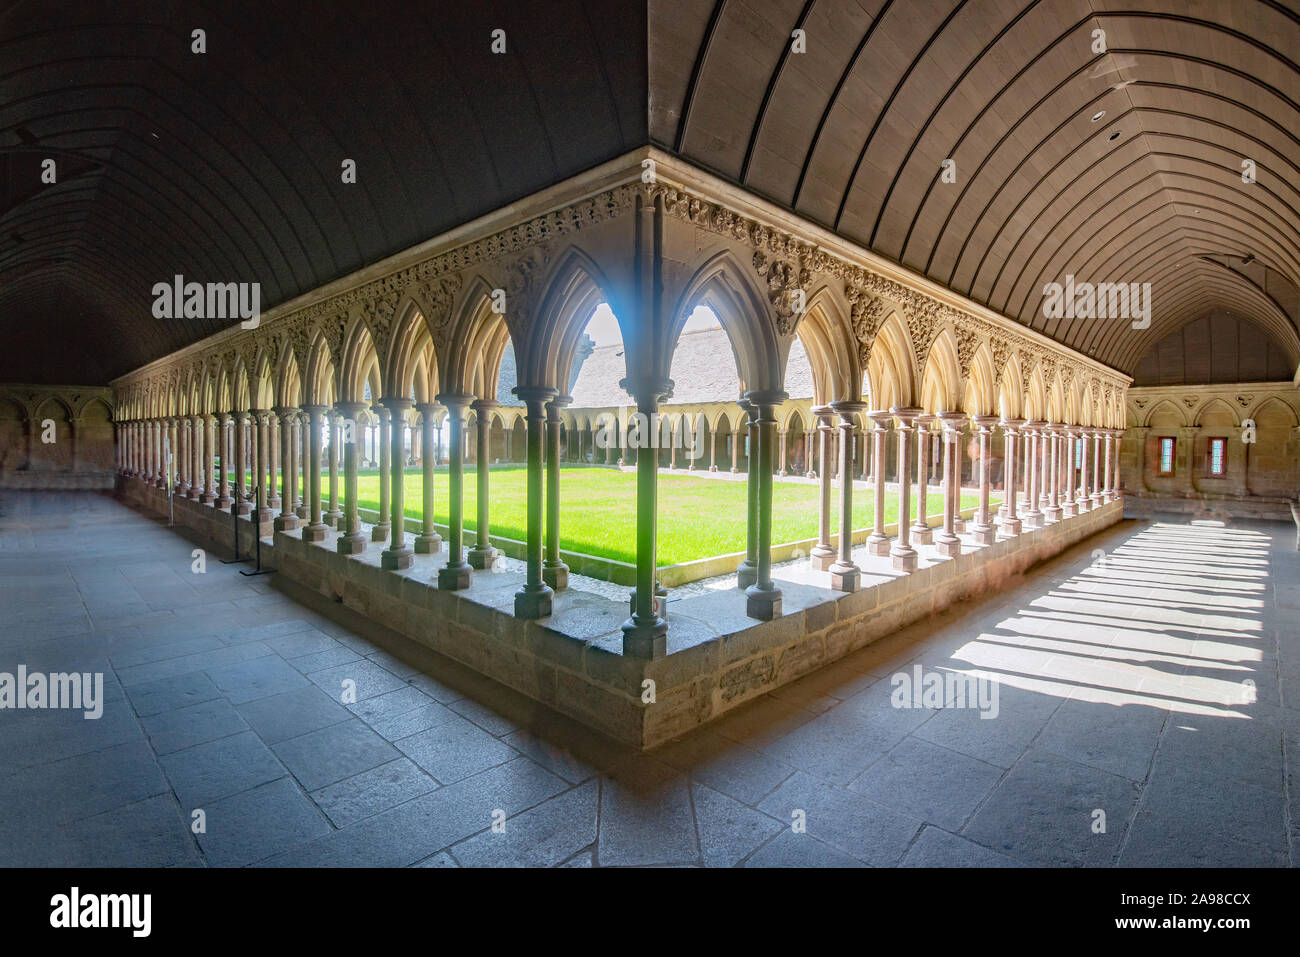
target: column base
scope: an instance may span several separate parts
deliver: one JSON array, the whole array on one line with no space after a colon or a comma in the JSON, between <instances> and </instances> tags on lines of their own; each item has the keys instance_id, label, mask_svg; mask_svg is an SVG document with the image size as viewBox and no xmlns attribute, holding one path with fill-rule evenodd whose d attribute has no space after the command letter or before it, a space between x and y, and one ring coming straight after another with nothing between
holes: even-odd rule
<instances>
[{"instance_id":1,"label":"column base","mask_svg":"<svg viewBox=\"0 0 1300 957\"><path fill-rule=\"evenodd\" d=\"M321 542L326 540L329 532L329 527L322 523L317 523L306 526L302 532L302 540L306 542Z\"/></svg>"},{"instance_id":2,"label":"column base","mask_svg":"<svg viewBox=\"0 0 1300 957\"><path fill-rule=\"evenodd\" d=\"M911 534L911 538L914 543L920 545L928 545L932 543L933 539L933 530L929 525L923 526L913 525L910 530Z\"/></svg>"},{"instance_id":3,"label":"column base","mask_svg":"<svg viewBox=\"0 0 1300 957\"><path fill-rule=\"evenodd\" d=\"M1022 528L1025 530L1034 530L1043 527L1043 516L1041 512L1032 510L1023 514L1022 521Z\"/></svg>"},{"instance_id":4,"label":"column base","mask_svg":"<svg viewBox=\"0 0 1300 957\"><path fill-rule=\"evenodd\" d=\"M967 523L965 519L959 516L954 516L952 525L954 533L964 533L967 528Z\"/></svg>"},{"instance_id":5,"label":"column base","mask_svg":"<svg viewBox=\"0 0 1300 957\"><path fill-rule=\"evenodd\" d=\"M233 499L228 496L221 496L215 500L216 507L222 510L227 510L233 505Z\"/></svg>"},{"instance_id":6,"label":"column base","mask_svg":"<svg viewBox=\"0 0 1300 957\"><path fill-rule=\"evenodd\" d=\"M892 540L887 536L873 532L867 539L867 548L868 554L877 557L888 557L891 553Z\"/></svg>"},{"instance_id":7,"label":"column base","mask_svg":"<svg viewBox=\"0 0 1300 957\"><path fill-rule=\"evenodd\" d=\"M972 524L967 527L966 533L972 536L972 537L977 544L984 545L991 545L996 542L997 528L992 525Z\"/></svg>"},{"instance_id":8,"label":"column base","mask_svg":"<svg viewBox=\"0 0 1300 957\"><path fill-rule=\"evenodd\" d=\"M200 502L205 505L212 505L216 500L216 496L211 493L205 492L200 497Z\"/></svg>"},{"instance_id":9,"label":"column base","mask_svg":"<svg viewBox=\"0 0 1300 957\"><path fill-rule=\"evenodd\" d=\"M442 541L441 536L436 533L428 535L422 533L416 537L414 544L414 551L418 554L436 554L441 551Z\"/></svg>"},{"instance_id":10,"label":"column base","mask_svg":"<svg viewBox=\"0 0 1300 957\"><path fill-rule=\"evenodd\" d=\"M331 509L324 514L323 521L328 525L332 527L337 527L337 523L343 519L343 514L340 510Z\"/></svg>"},{"instance_id":11,"label":"column base","mask_svg":"<svg viewBox=\"0 0 1300 957\"><path fill-rule=\"evenodd\" d=\"M472 568L462 561L455 564L449 564L438 570L437 583L438 588L442 590L463 590L470 587L472 575Z\"/></svg>"},{"instance_id":12,"label":"column base","mask_svg":"<svg viewBox=\"0 0 1300 957\"><path fill-rule=\"evenodd\" d=\"M552 605L554 593L550 587L544 584L531 590L527 587L515 593L514 613L515 617L528 620L534 620L550 616L552 612Z\"/></svg>"},{"instance_id":13,"label":"column base","mask_svg":"<svg viewBox=\"0 0 1300 957\"><path fill-rule=\"evenodd\" d=\"M264 524L273 522L276 517L275 513L267 506L257 510L253 519L259 526Z\"/></svg>"},{"instance_id":14,"label":"column base","mask_svg":"<svg viewBox=\"0 0 1300 957\"><path fill-rule=\"evenodd\" d=\"M756 584L757 580L757 567L747 560L743 560L737 570L737 589L744 590Z\"/></svg>"},{"instance_id":15,"label":"column base","mask_svg":"<svg viewBox=\"0 0 1300 957\"><path fill-rule=\"evenodd\" d=\"M961 540L955 536L948 538L940 536L934 544L935 551L941 556L951 558L957 558L961 553Z\"/></svg>"},{"instance_id":16,"label":"column base","mask_svg":"<svg viewBox=\"0 0 1300 957\"><path fill-rule=\"evenodd\" d=\"M718 469L716 465L712 465L709 467L709 471L715 473L719 470Z\"/></svg>"},{"instance_id":17,"label":"column base","mask_svg":"<svg viewBox=\"0 0 1300 957\"><path fill-rule=\"evenodd\" d=\"M292 514L287 515L281 514L274 517L273 526L275 531L289 531L298 528L298 520L296 516Z\"/></svg>"},{"instance_id":18,"label":"column base","mask_svg":"<svg viewBox=\"0 0 1300 957\"><path fill-rule=\"evenodd\" d=\"M336 540L336 551L341 554L360 554L364 552L368 543L366 538L359 533L355 535L343 535Z\"/></svg>"},{"instance_id":19,"label":"column base","mask_svg":"<svg viewBox=\"0 0 1300 957\"><path fill-rule=\"evenodd\" d=\"M623 635L623 656L644 659L657 659L666 656L666 641L667 623L656 615L648 619L639 619L634 616L625 621L621 628Z\"/></svg>"},{"instance_id":20,"label":"column base","mask_svg":"<svg viewBox=\"0 0 1300 957\"><path fill-rule=\"evenodd\" d=\"M372 542L386 542L391 536L391 527L388 521L372 526L371 539Z\"/></svg>"},{"instance_id":21,"label":"column base","mask_svg":"<svg viewBox=\"0 0 1300 957\"><path fill-rule=\"evenodd\" d=\"M1090 503L1086 497L1080 499L1076 499L1075 504L1076 514L1083 514L1090 510Z\"/></svg>"},{"instance_id":22,"label":"column base","mask_svg":"<svg viewBox=\"0 0 1300 957\"><path fill-rule=\"evenodd\" d=\"M894 568L899 571L910 572L916 571L918 566L918 554L915 549L908 546L892 549L891 554Z\"/></svg>"},{"instance_id":23,"label":"column base","mask_svg":"<svg viewBox=\"0 0 1300 957\"><path fill-rule=\"evenodd\" d=\"M556 592L567 589L569 577L569 569L562 561L553 565L543 564L542 575L544 583Z\"/></svg>"},{"instance_id":24,"label":"column base","mask_svg":"<svg viewBox=\"0 0 1300 957\"><path fill-rule=\"evenodd\" d=\"M468 550L467 557L470 566L479 570L487 570L491 569L497 558L501 553L495 547L475 545Z\"/></svg>"},{"instance_id":25,"label":"column base","mask_svg":"<svg viewBox=\"0 0 1300 957\"><path fill-rule=\"evenodd\" d=\"M409 568L413 565L414 553L408 546L396 549L388 548L381 553L381 568L388 570L397 570Z\"/></svg>"},{"instance_id":26,"label":"column base","mask_svg":"<svg viewBox=\"0 0 1300 957\"><path fill-rule=\"evenodd\" d=\"M729 470L731 474L739 474L739 472L738 468L733 466Z\"/></svg>"},{"instance_id":27,"label":"column base","mask_svg":"<svg viewBox=\"0 0 1300 957\"><path fill-rule=\"evenodd\" d=\"M1095 509L1101 505L1104 501L1100 493L1092 493L1089 497L1090 507Z\"/></svg>"},{"instance_id":28,"label":"column base","mask_svg":"<svg viewBox=\"0 0 1300 957\"><path fill-rule=\"evenodd\" d=\"M829 568L831 581L830 586L835 591L850 593L858 590L861 583L861 570L855 565L851 563L842 563L837 561Z\"/></svg>"},{"instance_id":29,"label":"column base","mask_svg":"<svg viewBox=\"0 0 1300 957\"><path fill-rule=\"evenodd\" d=\"M309 518L309 508L304 504L299 504L294 509L294 514L301 520L306 522Z\"/></svg>"},{"instance_id":30,"label":"column base","mask_svg":"<svg viewBox=\"0 0 1300 957\"><path fill-rule=\"evenodd\" d=\"M340 516L335 523L336 529L341 532L346 532L347 530L346 516Z\"/></svg>"},{"instance_id":31,"label":"column base","mask_svg":"<svg viewBox=\"0 0 1300 957\"><path fill-rule=\"evenodd\" d=\"M1073 517L1076 513L1075 503L1068 501L1062 503L1061 509L1063 517Z\"/></svg>"},{"instance_id":32,"label":"column base","mask_svg":"<svg viewBox=\"0 0 1300 957\"><path fill-rule=\"evenodd\" d=\"M252 512L253 506L251 502L245 501L239 501L236 506L236 511L239 516L247 516Z\"/></svg>"},{"instance_id":33,"label":"column base","mask_svg":"<svg viewBox=\"0 0 1300 957\"><path fill-rule=\"evenodd\" d=\"M1022 530L1022 523L1019 518L1005 518L1000 525L1000 531L1009 536L1018 536Z\"/></svg>"},{"instance_id":34,"label":"column base","mask_svg":"<svg viewBox=\"0 0 1300 957\"><path fill-rule=\"evenodd\" d=\"M782 616L782 593L778 588L763 589L755 584L746 589L746 616L760 620L772 620Z\"/></svg>"},{"instance_id":35,"label":"column base","mask_svg":"<svg viewBox=\"0 0 1300 957\"><path fill-rule=\"evenodd\" d=\"M810 551L810 564L813 569L819 571L828 571L835 562L837 555L836 551L828 545L817 545Z\"/></svg>"},{"instance_id":36,"label":"column base","mask_svg":"<svg viewBox=\"0 0 1300 957\"><path fill-rule=\"evenodd\" d=\"M1044 511L1045 521L1052 523L1056 523L1060 521L1064 514L1063 509L1058 506L1050 506Z\"/></svg>"}]
</instances>

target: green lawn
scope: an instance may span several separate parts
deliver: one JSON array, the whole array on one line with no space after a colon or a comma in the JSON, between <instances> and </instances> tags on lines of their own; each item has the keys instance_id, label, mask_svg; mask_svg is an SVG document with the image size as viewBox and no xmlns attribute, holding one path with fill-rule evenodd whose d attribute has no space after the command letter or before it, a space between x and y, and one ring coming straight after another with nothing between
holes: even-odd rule
<instances>
[{"instance_id":1,"label":"green lawn","mask_svg":"<svg viewBox=\"0 0 1300 957\"><path fill-rule=\"evenodd\" d=\"M745 550L747 483L668 474L659 475L659 563L664 565ZM572 467L561 469L561 549L635 563L636 475L603 468ZM773 544L815 538L817 531L818 490L815 486L775 481ZM522 541L526 538L526 469L523 465L495 467L491 472L491 532ZM406 470L404 486L404 511L409 517L420 518L422 498L422 473L418 467ZM873 496L869 490L854 490L854 528L861 529L873 525ZM372 470L359 473L359 501L363 508L378 509L378 474ZM464 515L466 529L475 529L477 488L474 469L465 468ZM436 522L447 523L447 471L438 469L435 486ZM886 495L886 523L896 521L898 505L896 494ZM934 516L942 515L942 502L937 488L932 488L927 505ZM964 494L962 507L973 507L979 502L975 494ZM327 472L322 479L322 499L328 499ZM834 515L838 515L838 489L831 504ZM838 518L832 517L832 529L837 528ZM342 496L343 476L338 479Z\"/></svg>"}]
</instances>

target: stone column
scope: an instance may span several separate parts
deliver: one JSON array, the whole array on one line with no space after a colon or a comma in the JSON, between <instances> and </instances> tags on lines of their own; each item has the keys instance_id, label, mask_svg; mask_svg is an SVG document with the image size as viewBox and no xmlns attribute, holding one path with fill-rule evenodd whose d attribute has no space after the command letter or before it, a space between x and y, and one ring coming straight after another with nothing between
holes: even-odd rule
<instances>
[{"instance_id":1,"label":"stone column","mask_svg":"<svg viewBox=\"0 0 1300 957\"><path fill-rule=\"evenodd\" d=\"M543 565L542 574L544 582L556 592L567 589L569 569L561 559L559 541L560 513L560 468L561 410L573 402L571 395L554 397L547 405L546 435L547 441L546 466L546 557ZM691 459L691 468L695 460Z\"/></svg>"},{"instance_id":2,"label":"stone column","mask_svg":"<svg viewBox=\"0 0 1300 957\"><path fill-rule=\"evenodd\" d=\"M181 432L180 420L173 418L168 422L170 443L169 450L171 460L169 464L171 472L171 479L170 486L173 493L179 492L179 470L182 459L179 454L179 444Z\"/></svg>"},{"instance_id":3,"label":"stone column","mask_svg":"<svg viewBox=\"0 0 1300 957\"><path fill-rule=\"evenodd\" d=\"M899 425L897 429L898 439L899 510L898 528L899 534L891 550L894 569L911 573L918 568L918 554L910 543L910 530L908 524L910 509L910 480L911 460L908 438L917 417L923 414L922 410L914 408L896 408L891 410Z\"/></svg>"},{"instance_id":4,"label":"stone column","mask_svg":"<svg viewBox=\"0 0 1300 957\"><path fill-rule=\"evenodd\" d=\"M1089 497L1091 508L1099 507L1104 501L1101 488L1101 450L1102 430L1093 428L1091 435L1093 442L1093 452L1091 490ZM1183 473L1190 477L1190 467Z\"/></svg>"},{"instance_id":5,"label":"stone column","mask_svg":"<svg viewBox=\"0 0 1300 957\"><path fill-rule=\"evenodd\" d=\"M1088 453L1089 443L1088 429L1082 426L1079 431L1080 445L1080 464L1079 485L1076 494L1076 514L1082 514L1088 511L1091 505L1091 500L1088 493L1089 464L1089 457Z\"/></svg>"},{"instance_id":6,"label":"stone column","mask_svg":"<svg viewBox=\"0 0 1300 957\"><path fill-rule=\"evenodd\" d=\"M469 564L476 569L491 569L500 553L490 543L490 447L491 411L500 404L492 399L480 399L471 404L476 413L476 479L477 483L476 520L476 544L468 553Z\"/></svg>"},{"instance_id":7,"label":"stone column","mask_svg":"<svg viewBox=\"0 0 1300 957\"><path fill-rule=\"evenodd\" d=\"M787 476L787 441L788 429L782 429L778 431L779 441L779 469L777 474L782 477Z\"/></svg>"},{"instance_id":8,"label":"stone column","mask_svg":"<svg viewBox=\"0 0 1300 957\"><path fill-rule=\"evenodd\" d=\"M819 466L819 487L818 542L810 551L810 564L816 571L827 571L836 558L836 551L830 542L831 481L829 466L830 451L829 447L834 429L832 425L833 410L827 406L812 409L812 414L816 417L820 459Z\"/></svg>"},{"instance_id":9,"label":"stone column","mask_svg":"<svg viewBox=\"0 0 1300 957\"><path fill-rule=\"evenodd\" d=\"M378 416L379 422L378 454L379 462L379 509L376 523L371 527L371 542L382 542L387 541L391 532L391 434L395 427L400 432L400 422L392 422L390 409L380 404L371 410Z\"/></svg>"},{"instance_id":10,"label":"stone column","mask_svg":"<svg viewBox=\"0 0 1300 957\"><path fill-rule=\"evenodd\" d=\"M996 416L988 415L974 416L972 420L978 431L979 441L979 462L978 467L979 493L979 505L973 523L967 526L967 531L978 545L992 545L996 540L996 528L993 523L990 508L991 474L990 463L991 440L994 426L997 422Z\"/></svg>"},{"instance_id":11,"label":"stone column","mask_svg":"<svg viewBox=\"0 0 1300 957\"><path fill-rule=\"evenodd\" d=\"M918 546L931 544L933 531L928 522L927 490L930 478L931 437L930 424L936 417L929 414L921 414L916 417L917 493L917 507L915 519L911 529L911 538ZM900 522L904 518L900 512Z\"/></svg>"},{"instance_id":12,"label":"stone column","mask_svg":"<svg viewBox=\"0 0 1300 957\"><path fill-rule=\"evenodd\" d=\"M746 414L748 423L747 478L747 517L746 556L739 565L737 571L737 587L743 591L757 582L758 546L758 471L755 467L754 459L757 440L757 410L747 400L742 400L737 403Z\"/></svg>"},{"instance_id":13,"label":"stone column","mask_svg":"<svg viewBox=\"0 0 1300 957\"><path fill-rule=\"evenodd\" d=\"M840 415L840 525L837 560L830 566L831 588L836 591L853 592L860 588L861 572L852 559L852 532L853 450L856 439L856 414L867 409L864 403L852 401L833 402L831 408Z\"/></svg>"},{"instance_id":14,"label":"stone column","mask_svg":"<svg viewBox=\"0 0 1300 957\"><path fill-rule=\"evenodd\" d=\"M298 527L299 521L293 510L293 499L294 495L292 486L293 466L293 431L292 422L298 411L295 407L283 406L274 410L279 423L280 449L280 481L281 485L280 506L281 512L274 520L273 526L276 531L288 531Z\"/></svg>"},{"instance_id":15,"label":"stone column","mask_svg":"<svg viewBox=\"0 0 1300 957\"><path fill-rule=\"evenodd\" d=\"M1061 501L1062 517L1073 517L1076 513L1074 494L1075 482L1075 439L1077 435L1077 429L1072 425L1066 425L1062 427L1063 441L1065 446L1063 456L1065 471L1063 496Z\"/></svg>"},{"instance_id":16,"label":"stone column","mask_svg":"<svg viewBox=\"0 0 1300 957\"><path fill-rule=\"evenodd\" d=\"M282 498L281 494L284 490L283 471L283 463L281 459L281 447L282 434L281 423L278 415L272 414L268 416L268 489L270 506L274 511L282 507Z\"/></svg>"},{"instance_id":17,"label":"stone column","mask_svg":"<svg viewBox=\"0 0 1300 957\"><path fill-rule=\"evenodd\" d=\"M228 490L227 475L229 463L231 413L222 412L217 417L216 432L217 440L217 477L215 507L225 509L231 507L232 500Z\"/></svg>"},{"instance_id":18,"label":"stone column","mask_svg":"<svg viewBox=\"0 0 1300 957\"><path fill-rule=\"evenodd\" d=\"M340 435L339 416L337 408L329 408L326 412L330 436L328 470L329 505L323 520L329 527L337 530L342 516L339 498L339 481L338 470L340 450Z\"/></svg>"},{"instance_id":19,"label":"stone column","mask_svg":"<svg viewBox=\"0 0 1300 957\"><path fill-rule=\"evenodd\" d=\"M320 473L322 445L321 432L325 417L329 410L328 406L317 404L306 407L304 411L308 417L306 427L309 431L307 454L304 468L308 485L306 492L308 512L310 523L302 532L302 540L312 542L318 542L326 540L329 527L324 521L322 506Z\"/></svg>"},{"instance_id":20,"label":"stone column","mask_svg":"<svg viewBox=\"0 0 1300 957\"><path fill-rule=\"evenodd\" d=\"M757 562L755 583L746 589L746 615L761 620L771 620L782 615L782 594L771 579L772 503L773 495L774 455L777 450L775 408L789 396L782 392L750 391L745 395L757 413L755 428L758 440L758 464L750 470L757 473L758 502L757 527Z\"/></svg>"},{"instance_id":21,"label":"stone column","mask_svg":"<svg viewBox=\"0 0 1300 957\"><path fill-rule=\"evenodd\" d=\"M1043 527L1044 517L1040 505L1041 471L1040 441L1042 434L1041 430L1045 423L1038 421L1025 422L1023 429L1028 450L1028 460L1026 480L1026 509L1023 515L1023 528L1027 530Z\"/></svg>"},{"instance_id":22,"label":"stone column","mask_svg":"<svg viewBox=\"0 0 1300 957\"><path fill-rule=\"evenodd\" d=\"M818 427L810 427L804 435L804 451L806 470L804 474L805 478L814 479L818 477L818 470L815 465L817 450L815 446L815 437L818 432ZM814 409L813 416L817 415Z\"/></svg>"},{"instance_id":23,"label":"stone column","mask_svg":"<svg viewBox=\"0 0 1300 957\"><path fill-rule=\"evenodd\" d=\"M300 520L300 524L306 524L310 515L310 495L311 481L308 472L308 465L311 458L309 450L311 438L308 432L311 421L304 411L294 418L295 436L294 454L295 458L294 486L295 494L295 513ZM301 474L301 489L297 480ZM319 456L316 461L319 472Z\"/></svg>"},{"instance_id":24,"label":"stone column","mask_svg":"<svg viewBox=\"0 0 1300 957\"><path fill-rule=\"evenodd\" d=\"M391 447L389 455L390 477L390 498L389 525L391 538L389 545L381 554L381 567L388 570L396 570L412 567L414 554L413 549L404 542L404 493L405 435L404 431L405 413L413 404L411 399L404 397L388 397L380 400L381 407L389 411L389 440Z\"/></svg>"},{"instance_id":25,"label":"stone column","mask_svg":"<svg viewBox=\"0 0 1300 957\"><path fill-rule=\"evenodd\" d=\"M336 541L336 551L341 554L358 554L364 552L368 540L362 531L358 507L358 462L361 454L358 438L364 439L362 418L368 407L365 402L340 402L338 408L343 417L342 431L344 458L344 512L340 529L342 533Z\"/></svg>"},{"instance_id":26,"label":"stone column","mask_svg":"<svg viewBox=\"0 0 1300 957\"><path fill-rule=\"evenodd\" d=\"M437 407L434 403L420 403L416 408L420 414L422 446L421 464L422 474L421 533L415 538L414 551L419 554L435 554L441 551L442 538L435 528L434 480L435 476L435 419ZM480 498L484 495L485 483L480 479ZM486 466L480 454L479 470L485 470ZM484 414L477 403L475 407L481 420ZM487 534L480 528L480 541Z\"/></svg>"},{"instance_id":27,"label":"stone column","mask_svg":"<svg viewBox=\"0 0 1300 957\"><path fill-rule=\"evenodd\" d=\"M665 657L667 624L659 612L659 598L657 586L657 455L637 455L637 492L636 587L632 595L632 613L622 626L624 656L642 659L654 659ZM637 411L647 429L656 418L660 401L672 390L672 381L660 379L629 379L621 380L620 386L633 396ZM644 443L648 437L638 430L638 439Z\"/></svg>"},{"instance_id":28,"label":"stone column","mask_svg":"<svg viewBox=\"0 0 1300 957\"><path fill-rule=\"evenodd\" d=\"M1108 503L1113 501L1115 497L1112 481L1114 473L1112 461L1112 449L1114 441L1114 434L1112 430L1105 430L1103 441L1104 445L1104 465L1103 469L1104 481L1102 493L1103 502Z\"/></svg>"},{"instance_id":29,"label":"stone column","mask_svg":"<svg viewBox=\"0 0 1300 957\"><path fill-rule=\"evenodd\" d=\"M1049 423L1044 430L1044 441L1048 446L1048 461L1046 469L1048 503L1044 511L1045 522L1054 523L1061 521L1064 513L1060 503L1059 480L1059 470L1061 426Z\"/></svg>"},{"instance_id":30,"label":"stone column","mask_svg":"<svg viewBox=\"0 0 1300 957\"><path fill-rule=\"evenodd\" d=\"M233 507L239 516L248 516L251 507L248 501L247 478L248 463L247 458L247 413L241 410L235 410L230 413L232 421L232 438L234 453L235 479L234 484Z\"/></svg>"},{"instance_id":31,"label":"stone column","mask_svg":"<svg viewBox=\"0 0 1300 957\"><path fill-rule=\"evenodd\" d=\"M190 493L193 459L191 451L191 433L193 426L192 419L187 416L180 419L179 432L180 446L177 458L177 472L179 481L175 493L179 498L188 498Z\"/></svg>"},{"instance_id":32,"label":"stone column","mask_svg":"<svg viewBox=\"0 0 1300 957\"><path fill-rule=\"evenodd\" d=\"M942 427L943 457L941 466L943 473L943 526L935 536L936 551L942 556L955 558L961 554L961 541L956 533L955 518L959 510L960 464L958 458L961 439L961 425L966 417L963 413L945 412L938 416Z\"/></svg>"},{"instance_id":33,"label":"stone column","mask_svg":"<svg viewBox=\"0 0 1300 957\"><path fill-rule=\"evenodd\" d=\"M1005 489L1006 515L1001 524L1002 531L1008 535L1018 535L1022 529L1022 523L1017 514L1017 459L1018 455L1017 442L1020 427L1024 425L1024 420L1003 418L1001 422L1004 433L1004 457L1006 466L1004 483Z\"/></svg>"},{"instance_id":34,"label":"stone column","mask_svg":"<svg viewBox=\"0 0 1300 957\"><path fill-rule=\"evenodd\" d=\"M557 390L547 387L516 386L513 393L526 404L527 466L527 503L528 507L526 553L527 567L525 584L515 595L515 616L524 619L538 619L551 615L554 592L545 582L542 575L543 529L543 444L546 427L546 405L557 396Z\"/></svg>"},{"instance_id":35,"label":"stone column","mask_svg":"<svg viewBox=\"0 0 1300 957\"><path fill-rule=\"evenodd\" d=\"M890 552L890 539L885 533L885 497L886 487L885 465L887 435L892 416L888 411L878 410L867 413L875 425L872 430L873 442L872 466L874 503L873 530L867 540L868 554L879 557L889 556Z\"/></svg>"},{"instance_id":36,"label":"stone column","mask_svg":"<svg viewBox=\"0 0 1300 957\"><path fill-rule=\"evenodd\" d=\"M737 428L731 432L731 464L730 471L734 474L738 473L738 458L741 432L739 428L739 422L737 422Z\"/></svg>"},{"instance_id":37,"label":"stone column","mask_svg":"<svg viewBox=\"0 0 1300 957\"><path fill-rule=\"evenodd\" d=\"M462 438L467 408L473 400L472 396L460 394L440 394L436 400L448 410L449 436L448 451L449 515L447 543L448 547L447 564L438 571L438 588L446 590L461 590L469 587L471 582L471 567L465 560L463 542L463 478L464 444Z\"/></svg>"}]
</instances>

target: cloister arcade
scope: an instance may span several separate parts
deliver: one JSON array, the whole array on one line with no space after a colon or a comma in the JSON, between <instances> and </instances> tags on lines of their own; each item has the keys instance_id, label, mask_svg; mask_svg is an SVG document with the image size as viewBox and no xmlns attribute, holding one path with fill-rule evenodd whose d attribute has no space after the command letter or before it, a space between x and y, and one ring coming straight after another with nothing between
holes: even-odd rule
<instances>
[{"instance_id":1,"label":"cloister arcade","mask_svg":"<svg viewBox=\"0 0 1300 957\"><path fill-rule=\"evenodd\" d=\"M1105 367L1030 333L863 268L716 205L690 207L682 189L618 187L600 200L514 227L512 262L475 261L461 249L444 253L438 269L416 267L361 288L363 293L288 311L256 330L230 330L115 382L123 473L219 509L230 509L349 555L381 543L383 568L410 568L417 555L440 555L435 581L441 590L465 589L474 570L491 567L491 468L477 468L477 540L467 542L462 504L465 463L522 457L527 464L527 570L514 601L517 618L545 618L568 576L558 549L560 465L575 460L636 469L638 493L637 588L633 615L624 626L626 655L663 655L666 627L656 608L656 475L661 468L744 470L748 477L748 537L736 584L746 592L746 614L764 621L781 615L782 595L771 574L772 483L795 462L820 481L819 540L809 559L835 590L853 591L860 580L851 549L854 479L869 478L876 507L868 548L904 572L916 568L918 545L952 557L961 551L960 486L965 480L979 489L981 506L967 531L980 543L1063 519L1115 498L1126 381ZM673 415L670 370L686 318L701 304L714 312L729 345L740 393L707 408ZM583 329L601 303L611 306L626 346L625 407L575 409L565 390ZM422 514L431 515L435 494L447 495L451 517L445 542L431 526L407 544L402 479L407 467L423 470ZM715 238L681 260L642 252L639 235L701 226ZM357 473L363 459L379 461L381 519L366 533L357 510ZM805 403L786 403L785 362L796 339L808 358L814 395ZM513 350L520 408L503 408L496 396L506 347ZM937 476L945 510L940 528L925 522L928 480L922 462ZM884 535L885 484L897 486L904 520L893 538ZM708 465L676 457L696 428L705 429ZM988 501L994 481L1014 490L995 517ZM495 236L473 251L481 256L510 244ZM631 219L633 244L610 228ZM659 455L641 454L657 427ZM435 468L446 458L446 483L435 486ZM832 491L837 488L839 528L832 528ZM990 463L1000 450L1004 463L995 479Z\"/></svg>"}]
</instances>

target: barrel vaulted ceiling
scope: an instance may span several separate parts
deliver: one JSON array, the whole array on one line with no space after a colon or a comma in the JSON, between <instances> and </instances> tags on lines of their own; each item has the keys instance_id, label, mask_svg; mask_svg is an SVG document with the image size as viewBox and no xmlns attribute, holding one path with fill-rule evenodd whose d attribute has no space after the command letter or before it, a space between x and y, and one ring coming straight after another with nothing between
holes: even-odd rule
<instances>
[{"instance_id":1,"label":"barrel vaulted ceiling","mask_svg":"<svg viewBox=\"0 0 1300 957\"><path fill-rule=\"evenodd\" d=\"M1300 283L1300 19L1295 4L1242 0L650 0L650 133L656 143L990 307L1129 373L1156 341L1198 315L1222 306L1257 324L1300 364L1296 291ZM1123 319L1044 319L1043 289L1071 274L1080 282L1151 282L1153 306L1150 328L1136 330ZM1243 183L1243 159L1254 163L1255 183ZM943 182L943 163L950 158L955 182Z\"/></svg>"},{"instance_id":2,"label":"barrel vaulted ceiling","mask_svg":"<svg viewBox=\"0 0 1300 957\"><path fill-rule=\"evenodd\" d=\"M263 310L636 147L653 143L1127 373L1158 343L1198 316L1232 314L1252 324L1300 365L1300 15L1294 2L1248 0L590 0L341 3L18 0L0 11L0 380L100 382L212 333L227 322L152 318L152 284L178 273L204 281L256 278ZM1080 281L1153 283L1151 327L1135 331L1125 319L1045 319L1042 288L1069 275ZM60 182L40 186L40 161L56 157ZM510 56L488 53L491 30L505 29ZM358 185L340 183L341 159L357 160ZM190 52L194 28L206 30L207 53ZM1253 163L1255 182L1242 182L1243 159ZM955 182L941 176L950 158Z\"/></svg>"},{"instance_id":3,"label":"barrel vaulted ceiling","mask_svg":"<svg viewBox=\"0 0 1300 957\"><path fill-rule=\"evenodd\" d=\"M259 281L264 310L646 143L645 6L623 0L433 0L368 0L358 3L323 0L23 0L0 2L0 342L0 380L102 382L219 330L230 322L153 318L151 288L178 273L200 282ZM58 185L40 185L40 162L57 159ZM342 184L342 160L356 160L357 184ZM491 53L491 31L505 30L506 56ZM192 53L192 30L205 30L206 53Z\"/></svg>"}]
</instances>

